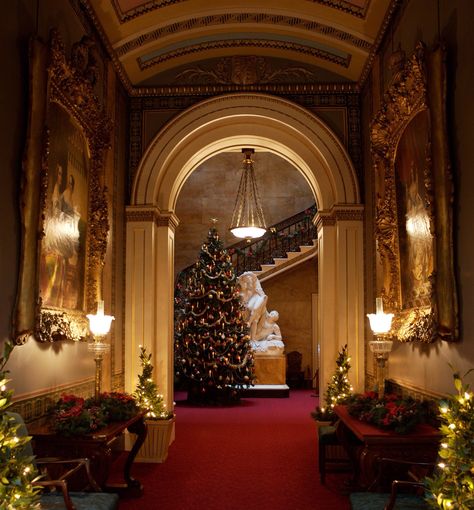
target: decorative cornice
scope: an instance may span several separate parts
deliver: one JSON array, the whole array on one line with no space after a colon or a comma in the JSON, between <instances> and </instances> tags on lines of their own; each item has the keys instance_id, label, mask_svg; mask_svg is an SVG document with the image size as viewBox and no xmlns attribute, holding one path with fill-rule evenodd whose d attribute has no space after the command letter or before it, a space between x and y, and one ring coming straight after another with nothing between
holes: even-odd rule
<instances>
[{"instance_id":1,"label":"decorative cornice","mask_svg":"<svg viewBox=\"0 0 474 510\"><path fill-rule=\"evenodd\" d=\"M313 222L319 232L322 227L329 226L335 226L338 222L347 221L353 221L362 222L364 218L364 206L361 204L353 204L349 205L340 205L336 206L330 211L318 211L314 217Z\"/></svg>"},{"instance_id":2,"label":"decorative cornice","mask_svg":"<svg viewBox=\"0 0 474 510\"><path fill-rule=\"evenodd\" d=\"M126 219L127 223L136 222L142 222L153 223L158 227L166 226L175 231L175 230L179 224L179 219L173 212L167 211L160 211L156 206L127 206L126 211Z\"/></svg>"},{"instance_id":3,"label":"decorative cornice","mask_svg":"<svg viewBox=\"0 0 474 510\"><path fill-rule=\"evenodd\" d=\"M378 52L387 29L398 7L404 0L392 0L391 4L387 10L385 17L381 26L378 33L369 56L366 61L358 82L358 87L360 91L362 89L367 78L373 65L373 63Z\"/></svg>"},{"instance_id":4,"label":"decorative cornice","mask_svg":"<svg viewBox=\"0 0 474 510\"><path fill-rule=\"evenodd\" d=\"M112 0L112 4L114 8L117 18L121 24L125 23L155 10L186 1L187 0L150 0L147 2L138 6L138 7L130 9L123 13L118 3L118 0Z\"/></svg>"},{"instance_id":5,"label":"decorative cornice","mask_svg":"<svg viewBox=\"0 0 474 510\"><path fill-rule=\"evenodd\" d=\"M138 97L155 96L159 97L184 96L211 96L241 92L256 92L283 95L298 94L304 95L329 93L348 94L357 94L359 91L357 84L352 82L342 83L293 84L263 84L241 85L197 85L175 86L151 87L141 87L133 88L129 94L133 97Z\"/></svg>"},{"instance_id":6,"label":"decorative cornice","mask_svg":"<svg viewBox=\"0 0 474 510\"><path fill-rule=\"evenodd\" d=\"M164 26L140 35L140 36L126 42L115 48L117 56L121 57L134 50L170 35L175 35L180 32L188 32L194 29L216 25L245 24L268 24L294 28L305 30L312 33L317 33L352 45L365 51L369 52L372 48L372 44L365 40L347 32L315 21L290 16L274 15L263 13L245 13L232 14L228 13L224 14L201 17L196 17Z\"/></svg>"},{"instance_id":7,"label":"decorative cornice","mask_svg":"<svg viewBox=\"0 0 474 510\"><path fill-rule=\"evenodd\" d=\"M310 2L316 3L336 9L360 18L364 19L368 10L372 1L368 0L365 6L360 7L349 2L345 0L306 0Z\"/></svg>"},{"instance_id":8,"label":"decorative cornice","mask_svg":"<svg viewBox=\"0 0 474 510\"><path fill-rule=\"evenodd\" d=\"M282 51L292 51L330 62L341 67L348 68L351 60L351 55L343 57L330 53L320 49L300 44L285 41L273 40L243 39L237 39L233 40L225 40L205 42L191 45L161 54L144 62L140 57L137 64L142 71L161 64L172 59L205 51L220 49L253 48L264 49L276 49Z\"/></svg>"},{"instance_id":9,"label":"decorative cornice","mask_svg":"<svg viewBox=\"0 0 474 510\"><path fill-rule=\"evenodd\" d=\"M129 95L131 95L133 91L133 86L129 78L108 39L100 22L97 17L93 8L90 3L90 0L80 0L83 7L94 26L105 48L119 78L123 86ZM176 0L181 1L183 0Z\"/></svg>"}]
</instances>

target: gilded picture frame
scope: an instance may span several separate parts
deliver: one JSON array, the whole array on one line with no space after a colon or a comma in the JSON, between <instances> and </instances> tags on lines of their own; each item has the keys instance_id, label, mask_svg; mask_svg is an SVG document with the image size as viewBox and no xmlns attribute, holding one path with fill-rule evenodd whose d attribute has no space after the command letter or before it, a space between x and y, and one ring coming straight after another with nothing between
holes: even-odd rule
<instances>
[{"instance_id":1,"label":"gilded picture frame","mask_svg":"<svg viewBox=\"0 0 474 510\"><path fill-rule=\"evenodd\" d=\"M13 323L13 339L19 345L31 337L44 343L60 340L81 341L88 336L87 313L94 312L101 290L101 275L106 253L109 224L105 189L103 185L104 161L111 130L111 123L93 90L96 77L96 60L93 42L87 37L72 46L69 58L57 30L52 30L48 45L35 38L30 42L30 92L28 129L23 164L21 199L22 242L18 291Z\"/></svg>"},{"instance_id":2,"label":"gilded picture frame","mask_svg":"<svg viewBox=\"0 0 474 510\"><path fill-rule=\"evenodd\" d=\"M375 234L377 261L377 292L383 299L385 310L394 313L391 334L401 342L418 341L428 343L438 339L453 341L458 339L458 311L453 248L453 184L448 150L445 107L446 101L445 51L442 45L429 51L419 42L413 54L394 76L384 97L384 103L375 116L371 126L371 153L375 172L376 208Z\"/></svg>"}]
</instances>

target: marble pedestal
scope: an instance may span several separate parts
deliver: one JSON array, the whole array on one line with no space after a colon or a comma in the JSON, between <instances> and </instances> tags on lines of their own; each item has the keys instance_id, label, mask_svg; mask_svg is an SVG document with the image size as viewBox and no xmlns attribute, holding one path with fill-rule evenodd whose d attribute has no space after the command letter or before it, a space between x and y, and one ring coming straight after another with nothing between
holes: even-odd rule
<instances>
[{"instance_id":1,"label":"marble pedestal","mask_svg":"<svg viewBox=\"0 0 474 510\"><path fill-rule=\"evenodd\" d=\"M245 391L245 395L259 397L289 397L289 388L286 384L286 358L284 354L268 355L269 354L254 353L254 361L255 385Z\"/></svg>"},{"instance_id":2,"label":"marble pedestal","mask_svg":"<svg viewBox=\"0 0 474 510\"><path fill-rule=\"evenodd\" d=\"M254 368L256 381L254 382L258 385L279 385L286 384L286 358L284 354L270 355L255 353L254 356Z\"/></svg>"}]
</instances>

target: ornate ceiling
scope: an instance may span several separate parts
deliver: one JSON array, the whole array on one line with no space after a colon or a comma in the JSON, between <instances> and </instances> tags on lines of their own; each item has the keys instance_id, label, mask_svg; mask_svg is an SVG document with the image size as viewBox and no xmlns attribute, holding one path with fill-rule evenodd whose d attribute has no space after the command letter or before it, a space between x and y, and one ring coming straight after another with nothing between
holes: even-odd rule
<instances>
[{"instance_id":1,"label":"ornate ceiling","mask_svg":"<svg viewBox=\"0 0 474 510\"><path fill-rule=\"evenodd\" d=\"M82 0L83 4L96 24L127 88L216 84L225 85L246 85L280 83L360 83L364 80L372 58L398 2L394 0Z\"/></svg>"}]
</instances>

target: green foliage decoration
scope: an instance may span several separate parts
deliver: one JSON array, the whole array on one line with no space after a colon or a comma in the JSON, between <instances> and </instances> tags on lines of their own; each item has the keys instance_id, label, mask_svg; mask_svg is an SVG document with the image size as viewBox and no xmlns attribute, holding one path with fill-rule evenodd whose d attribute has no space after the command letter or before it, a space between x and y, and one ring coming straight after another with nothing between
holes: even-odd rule
<instances>
[{"instance_id":1,"label":"green foliage decoration","mask_svg":"<svg viewBox=\"0 0 474 510\"><path fill-rule=\"evenodd\" d=\"M12 401L13 391L7 388L10 381L7 377L8 371L4 369L13 348L13 344L6 340L4 347L4 354L0 359L0 510L28 510L39 508L39 501L38 488L33 484L38 478L38 474L33 462L33 457L26 456L24 452L25 447L32 437L20 437L17 433L19 426L7 413Z\"/></svg>"},{"instance_id":2,"label":"green foliage decoration","mask_svg":"<svg viewBox=\"0 0 474 510\"><path fill-rule=\"evenodd\" d=\"M137 386L133 395L139 407L147 411L146 418L150 420L166 420L173 417L173 413L167 410L166 406L163 400L163 396L158 391L158 387L152 377L154 367L151 362L152 354L148 354L145 346L140 346L140 355L139 355L142 372L138 377L138 381Z\"/></svg>"},{"instance_id":3,"label":"green foliage decoration","mask_svg":"<svg viewBox=\"0 0 474 510\"><path fill-rule=\"evenodd\" d=\"M336 405L344 404L350 396L353 389L348 378L348 374L351 367L347 344L341 349L336 360L336 369L326 390L324 397L326 407L317 406L311 413L312 418L318 421L329 421L334 422L337 418L333 410Z\"/></svg>"},{"instance_id":4,"label":"green foliage decoration","mask_svg":"<svg viewBox=\"0 0 474 510\"><path fill-rule=\"evenodd\" d=\"M439 418L441 422L440 431L443 436L438 454L440 459L437 470L433 476L426 481L429 492L427 496L427 501L430 507L446 510L454 509L459 510L474 509L474 394L463 380L470 371L462 377L456 371L453 376L456 393L441 401L439 408Z\"/></svg>"}]
</instances>

